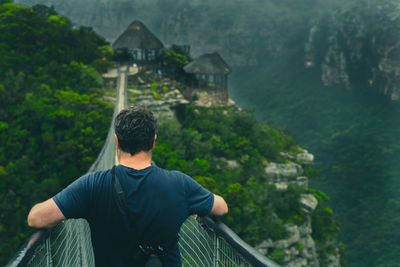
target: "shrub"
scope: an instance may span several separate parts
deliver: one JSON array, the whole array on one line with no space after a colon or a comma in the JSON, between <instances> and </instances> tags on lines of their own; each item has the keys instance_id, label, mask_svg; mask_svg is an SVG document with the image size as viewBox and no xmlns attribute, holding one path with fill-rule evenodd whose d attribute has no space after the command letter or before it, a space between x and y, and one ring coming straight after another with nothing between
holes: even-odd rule
<instances>
[{"instance_id":1,"label":"shrub","mask_svg":"<svg viewBox=\"0 0 400 267\"><path fill-rule=\"evenodd\" d=\"M151 88L152 91L156 91L158 89L159 85L156 83L152 83Z\"/></svg>"}]
</instances>

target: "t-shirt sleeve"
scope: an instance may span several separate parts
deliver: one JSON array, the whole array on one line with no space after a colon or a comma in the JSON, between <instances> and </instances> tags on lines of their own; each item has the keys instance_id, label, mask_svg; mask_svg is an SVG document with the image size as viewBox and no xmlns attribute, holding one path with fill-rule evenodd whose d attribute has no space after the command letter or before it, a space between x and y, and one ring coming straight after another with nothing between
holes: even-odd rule
<instances>
[{"instance_id":1,"label":"t-shirt sleeve","mask_svg":"<svg viewBox=\"0 0 400 267\"><path fill-rule=\"evenodd\" d=\"M94 183L90 183L90 175L86 175L81 177L76 180L63 190L53 197L53 199L63 214L67 218L83 218L87 211L90 206L91 194L91 188Z\"/></svg>"},{"instance_id":2,"label":"t-shirt sleeve","mask_svg":"<svg viewBox=\"0 0 400 267\"><path fill-rule=\"evenodd\" d=\"M190 177L185 175L185 188L186 198L188 209L189 214L197 214L203 216L209 215L212 209L214 202L214 194L204 188L197 182Z\"/></svg>"}]
</instances>

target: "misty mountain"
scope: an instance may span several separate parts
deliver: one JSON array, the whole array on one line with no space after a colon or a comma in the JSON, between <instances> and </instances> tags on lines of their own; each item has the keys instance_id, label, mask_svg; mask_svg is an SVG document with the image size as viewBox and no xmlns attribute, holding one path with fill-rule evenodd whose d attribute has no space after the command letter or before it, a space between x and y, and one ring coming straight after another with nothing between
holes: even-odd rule
<instances>
[{"instance_id":1,"label":"misty mountain","mask_svg":"<svg viewBox=\"0 0 400 267\"><path fill-rule=\"evenodd\" d=\"M228 6L225 1L169 1L153 0L149 1L139 0L134 1L108 0L69 1L47 0L42 1L18 0L17 3L31 5L40 3L50 6L54 6L56 10L78 24L90 26L112 43L134 19L139 19L163 41L166 46L174 44L190 44L193 57L209 52L218 52L233 66L244 66L261 64L266 56L273 56L283 52L285 47L299 30L303 33L303 39L307 37L309 21L314 15L309 15L319 6L319 1L311 0L304 1L300 4L296 1L283 1L287 5L283 5L281 1L263 1L257 0L245 1L230 1Z\"/></svg>"},{"instance_id":2,"label":"misty mountain","mask_svg":"<svg viewBox=\"0 0 400 267\"><path fill-rule=\"evenodd\" d=\"M32 5L39 3L54 7L61 14L66 16L79 25L90 26L112 43L134 19L140 20L161 39L165 46L169 47L173 44L190 45L192 57L197 57L204 53L217 52L233 67L262 66L270 59L293 54L293 58L300 59L305 66L321 69L320 77L324 85L342 85L349 89L375 90L389 96L394 100L398 100L397 85L400 80L399 64L399 42L400 20L398 15L399 5L391 0L336 1L306 0L302 1L288 0L280 1L272 0L231 1L227 5L225 1L190 1L136 0L132 1L112 0L61 1L57 0L18 0L17 3ZM296 57L293 53L300 53L302 57Z\"/></svg>"}]
</instances>

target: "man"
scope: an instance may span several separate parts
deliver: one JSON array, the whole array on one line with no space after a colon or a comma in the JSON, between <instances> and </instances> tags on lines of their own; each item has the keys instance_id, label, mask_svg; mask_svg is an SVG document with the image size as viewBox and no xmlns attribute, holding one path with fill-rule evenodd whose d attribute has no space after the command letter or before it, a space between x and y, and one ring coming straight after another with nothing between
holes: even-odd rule
<instances>
[{"instance_id":1,"label":"man","mask_svg":"<svg viewBox=\"0 0 400 267\"><path fill-rule=\"evenodd\" d=\"M129 214L127 215L123 206L118 199L112 180L112 170L90 173L78 179L51 199L35 205L31 210L28 216L28 225L37 228L44 228L51 227L68 218L84 218L90 223L92 242L95 255L96 266L135 266L131 256L137 252L138 248L130 246L134 240L138 240L154 247L160 246L166 250L166 255L160 258L164 266L181 266L180 254L178 247L178 233L182 224L190 215L197 214L201 216L210 214L220 216L228 212L227 204L222 197L213 194L202 187L190 177L180 172L174 171L168 171L151 165L152 154L155 144L157 123L151 111L143 108L132 107L121 111L115 119L115 135L120 165L115 167L115 173L123 189ZM137 237L130 236L129 232L133 224Z\"/></svg>"}]
</instances>

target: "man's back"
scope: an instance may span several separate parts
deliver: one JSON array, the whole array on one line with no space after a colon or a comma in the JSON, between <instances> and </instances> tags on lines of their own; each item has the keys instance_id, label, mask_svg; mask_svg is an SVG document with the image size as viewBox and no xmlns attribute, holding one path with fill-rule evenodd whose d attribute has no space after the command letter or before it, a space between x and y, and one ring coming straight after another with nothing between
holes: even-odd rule
<instances>
[{"instance_id":1,"label":"man's back","mask_svg":"<svg viewBox=\"0 0 400 267\"><path fill-rule=\"evenodd\" d=\"M92 173L78 179L54 197L35 205L28 214L28 225L37 228L51 227L68 218L85 218L89 221L97 266L131 266L135 263L128 259L137 250L137 246L129 246L132 240L154 246L162 245L167 251L167 256L163 258L163 266L180 266L180 257L177 245L178 233L181 225L190 214L222 216L228 212L227 204L223 198L209 192L189 177L181 173L166 171L157 167L151 166L152 154L157 137L157 120L149 109L137 107L131 107L121 111L117 116L114 123L115 127L116 150L120 164L116 169L116 173L126 194L130 221L117 201L116 193L112 184L112 176L110 171ZM129 234L133 223L136 234Z\"/></svg>"},{"instance_id":2,"label":"man's back","mask_svg":"<svg viewBox=\"0 0 400 267\"><path fill-rule=\"evenodd\" d=\"M213 206L214 196L189 177L179 172L168 171L152 166L139 171L119 164L116 168L116 173L126 194L127 204L134 222L135 230L140 236L141 242L155 246L161 245L167 249L167 255L163 260L163 266L180 266L180 257L177 245L179 228L190 214L209 215ZM96 259L96 266L132 266L131 262L127 262L132 254L129 244L135 237L129 236L129 225L128 218L117 200L115 191L112 185L111 171L105 171L86 175L78 180L54 197L56 204L67 218L75 218L82 217L87 219L91 228L93 245Z\"/></svg>"}]
</instances>

